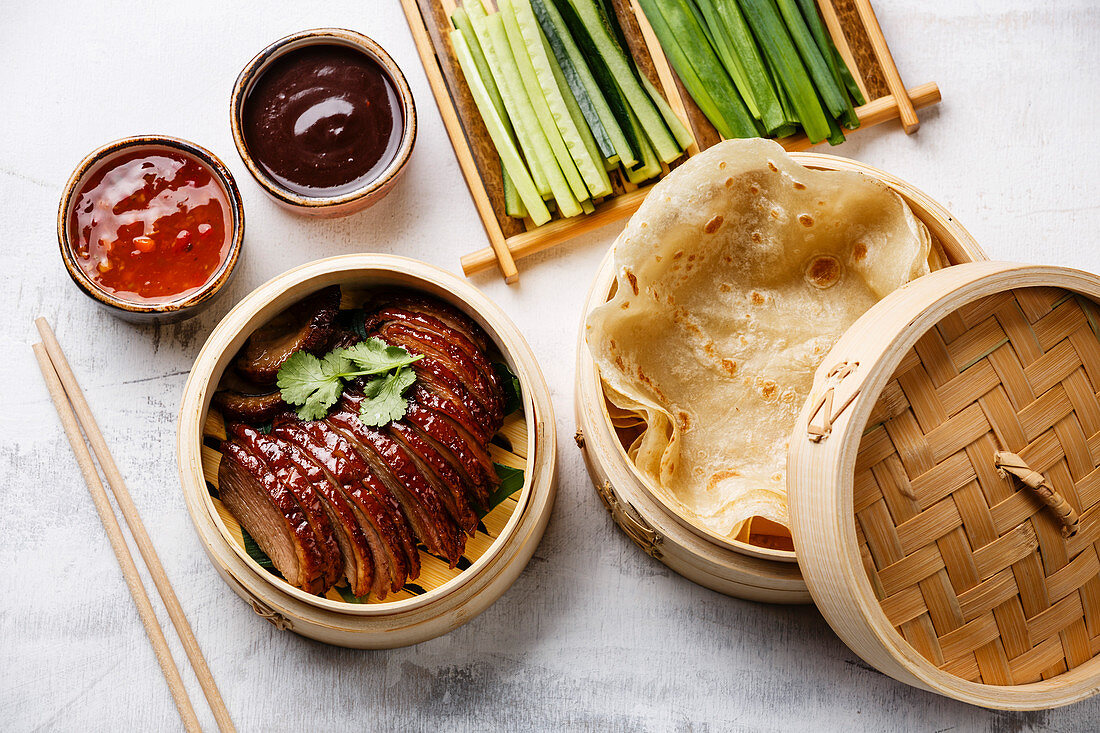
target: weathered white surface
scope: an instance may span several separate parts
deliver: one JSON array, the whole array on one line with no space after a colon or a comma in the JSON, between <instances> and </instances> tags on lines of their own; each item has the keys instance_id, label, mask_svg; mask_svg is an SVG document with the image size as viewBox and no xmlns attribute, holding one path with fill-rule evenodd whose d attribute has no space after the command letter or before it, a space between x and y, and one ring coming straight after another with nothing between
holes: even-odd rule
<instances>
[{"instance_id":1,"label":"weathered white surface","mask_svg":"<svg viewBox=\"0 0 1100 733\"><path fill-rule=\"evenodd\" d=\"M561 442L560 496L547 534L527 572L503 599L460 631L414 648L383 652L346 651L307 641L263 623L219 580L199 546L178 489L173 446L174 415L190 362L219 317L252 287L294 265L333 254L370 251L411 255L457 271L459 254L485 243L396 0L310 3L252 2L121 3L26 2L6 4L0 29L3 134L0 138L0 225L9 268L0 296L7 375L0 393L3 511L0 528L0 728L11 730L170 730L179 726L176 712L34 365L32 318L43 313L53 322L111 444L240 730L455 728L1010 730L1096 730L1100 725L1100 699L1054 712L1019 715L983 711L905 687L873 671L844 647L812 608L779 608L732 600L689 584L640 552L613 526L592 491L571 436L574 341L583 291L617 227L521 263L522 283L509 289L492 273L475 280L516 319L538 355L553 391ZM912 138L892 124L861 135L839 151L901 175L945 203L995 258L1062 264L1100 272L1099 230L1100 4L1087 0L1046 4L1023 0L877 0L880 19L908 82L939 81L945 99ZM181 135L215 150L236 173L248 209L246 252L230 292L211 312L186 324L158 329L126 325L95 309L68 280L56 252L53 218L61 188L76 161L101 142L142 131ZM411 169L388 199L372 210L337 222L306 221L281 212L265 199L235 154L228 127L228 94L239 68L266 43L295 30L328 25L356 28L383 43L405 70L419 104L421 129ZM183 672L205 725L214 725L190 670ZM187 662L172 631L166 632L178 661Z\"/></svg>"}]
</instances>

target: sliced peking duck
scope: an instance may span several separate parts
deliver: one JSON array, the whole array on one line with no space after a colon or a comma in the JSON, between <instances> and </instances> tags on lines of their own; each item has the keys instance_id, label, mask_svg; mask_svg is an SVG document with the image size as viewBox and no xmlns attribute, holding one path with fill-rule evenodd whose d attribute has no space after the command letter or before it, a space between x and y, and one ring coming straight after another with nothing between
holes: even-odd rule
<instances>
[{"instance_id":1,"label":"sliced peking duck","mask_svg":"<svg viewBox=\"0 0 1100 733\"><path fill-rule=\"evenodd\" d=\"M320 357L334 349L351 347L367 336L404 349L417 380L404 396L404 416L370 426L359 413L370 398L364 390L370 377L349 377L314 420L305 420L262 388L244 401L239 391L214 397L234 421L228 427L219 476L221 498L289 583L319 595L344 580L352 594L382 600L420 575L419 545L455 568L498 482L488 443L503 424L504 391L488 352L490 341L484 331L465 314L438 299L407 291L378 291L363 311L336 312L340 291L331 287L299 302L256 333L235 362L236 371L260 385L274 385L277 370L299 349ZM278 323L293 333L279 333Z\"/></svg>"}]
</instances>

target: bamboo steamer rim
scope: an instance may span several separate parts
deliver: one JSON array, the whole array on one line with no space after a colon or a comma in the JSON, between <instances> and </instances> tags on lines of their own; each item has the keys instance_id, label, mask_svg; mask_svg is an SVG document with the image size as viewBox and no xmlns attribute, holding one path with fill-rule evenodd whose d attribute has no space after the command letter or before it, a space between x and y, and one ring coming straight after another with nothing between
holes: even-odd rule
<instances>
[{"instance_id":1,"label":"bamboo steamer rim","mask_svg":"<svg viewBox=\"0 0 1100 733\"><path fill-rule=\"evenodd\" d=\"M881 182L900 195L916 216L940 243L953 262L965 262L988 259L972 235L956 221L949 211L929 195L896 176L859 161L824 153L798 152L787 154L797 163L811 169L829 171L848 171L863 174ZM686 518L659 492L654 489L629 458L617 437L605 404L600 405L608 429L615 438L613 442L627 468L654 499L672 518L690 532L718 546L747 556L775 562L798 563L796 552L766 548L723 536ZM591 308L602 303L606 297L599 299L598 292L609 292L615 282L617 273L614 267L614 244L599 265L596 277L587 298L582 322L580 348L587 350L584 340L584 323ZM601 385L597 394L604 395ZM598 384L600 379L597 371L595 378Z\"/></svg>"},{"instance_id":2,"label":"bamboo steamer rim","mask_svg":"<svg viewBox=\"0 0 1100 733\"><path fill-rule=\"evenodd\" d=\"M814 410L813 399L807 401L792 434L788 462L788 485L793 534L800 564L814 602L836 632L857 654L883 672L903 682L978 706L1016 710L1046 709L1076 702L1100 691L1100 654L1072 669L1040 682L1012 685L999 685L968 681L938 668L906 641L887 618L861 560L854 520L854 483L857 452L872 409L906 353L937 323L966 304L1001 292L1032 287L1055 287L1100 300L1100 276L1065 268L988 261L953 266L916 280L876 304L836 343L816 373L812 395L821 394L832 366L844 362L856 364L850 380L836 399L844 401L853 389L852 402L832 421L832 432L819 442L809 441L807 431Z\"/></svg>"},{"instance_id":3,"label":"bamboo steamer rim","mask_svg":"<svg viewBox=\"0 0 1100 733\"><path fill-rule=\"evenodd\" d=\"M555 429L548 389L529 345L501 309L471 285L442 269L411 258L380 254L349 254L317 260L286 271L254 289L224 316L200 350L184 388L177 426L177 460L185 497L194 525L207 524L216 529L219 542L199 530L209 555L224 560L221 549L229 548L240 568L249 570L246 578L233 573L237 585L257 596L256 581L292 601L332 614L368 617L385 617L419 610L451 594L474 579L502 553L528 512L534 492L553 494L552 484L556 473ZM527 427L528 454L524 485L510 517L491 547L463 572L434 589L412 598L369 604L347 603L309 594L264 570L237 544L221 520L207 490L201 461L202 431L211 398L227 366L252 331L311 291L333 284L345 284L354 278L386 285L410 286L437 296L459 308L484 328L520 381ZM303 610L292 603L285 610L297 616ZM546 502L537 502L539 511L546 511ZM271 605L271 595L264 593L264 601ZM549 471L531 469L547 464Z\"/></svg>"}]
</instances>

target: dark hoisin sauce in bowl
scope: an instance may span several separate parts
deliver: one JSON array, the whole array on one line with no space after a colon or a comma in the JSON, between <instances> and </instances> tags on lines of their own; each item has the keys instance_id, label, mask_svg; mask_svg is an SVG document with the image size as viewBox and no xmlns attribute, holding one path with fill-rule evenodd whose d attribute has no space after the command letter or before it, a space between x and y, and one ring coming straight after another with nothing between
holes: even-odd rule
<instances>
[{"instance_id":1,"label":"dark hoisin sauce in bowl","mask_svg":"<svg viewBox=\"0 0 1100 733\"><path fill-rule=\"evenodd\" d=\"M304 196L331 196L351 192L378 176L394 158L401 140L402 112L396 89L380 65L361 51L344 45L318 44L294 49L274 60L262 74L244 100L242 119L245 141L251 155L261 168L282 186Z\"/></svg>"}]
</instances>

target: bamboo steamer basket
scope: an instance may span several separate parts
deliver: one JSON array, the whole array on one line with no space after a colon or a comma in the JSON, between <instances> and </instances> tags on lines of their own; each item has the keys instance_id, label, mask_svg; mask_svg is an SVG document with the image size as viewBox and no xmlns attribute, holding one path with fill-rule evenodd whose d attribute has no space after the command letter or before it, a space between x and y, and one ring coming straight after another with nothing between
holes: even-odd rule
<instances>
[{"instance_id":1,"label":"bamboo steamer basket","mask_svg":"<svg viewBox=\"0 0 1100 733\"><path fill-rule=\"evenodd\" d=\"M1100 309L1100 277L1076 270L982 261L941 270L897 290L860 317L827 355L792 435L788 457L788 484L793 535L800 566L815 603L840 637L865 660L896 679L976 705L1007 709L1047 709L1089 697L1100 689L1100 467Z\"/></svg>"},{"instance_id":2,"label":"bamboo steamer basket","mask_svg":"<svg viewBox=\"0 0 1100 733\"><path fill-rule=\"evenodd\" d=\"M578 428L577 442L582 447L588 471L600 497L614 520L645 552L696 583L731 596L763 602L800 604L813 602L793 552L769 549L729 540L686 520L649 488L628 457L612 423L597 369L586 344L583 319L578 337L575 409ZM899 193L941 246L951 265L988 259L968 232L936 201L900 179L859 162L830 155L810 153L794 153L790 156L801 164L814 169L856 171L880 180ZM609 298L615 283L613 251L609 251L599 268L583 309L585 314Z\"/></svg>"},{"instance_id":3,"label":"bamboo steamer basket","mask_svg":"<svg viewBox=\"0 0 1100 733\"><path fill-rule=\"evenodd\" d=\"M255 612L278 628L331 644L360 648L390 648L418 643L453 630L479 614L507 590L526 566L545 530L556 491L556 431L549 391L529 345L503 312L471 285L436 267L407 258L359 253L315 261L277 276L248 295L223 318L200 351L185 387L178 421L177 454L182 487L190 516L205 550L219 575ZM221 420L209 406L222 374L251 332L288 306L315 291L335 283L352 290L381 286L405 286L439 297L464 311L482 326L520 382L523 401L522 419L506 431L518 443L504 460L525 471L523 487L484 518L495 538L478 534L468 542L465 569L447 569L445 564L421 552L425 570L416 582L419 595L404 590L382 602L356 603L304 593L263 568L246 553L233 516L220 511L206 484L216 480L217 464L203 438L216 433ZM432 562L443 567L428 578L428 565Z\"/></svg>"},{"instance_id":4,"label":"bamboo steamer basket","mask_svg":"<svg viewBox=\"0 0 1100 733\"><path fill-rule=\"evenodd\" d=\"M1100 402L1100 277L1068 269L989 262L972 238L936 202L895 178L853 161L809 154L792 156L808 167L856 170L883 180L902 196L942 246L951 265L907 285L875 305L846 332L822 362L789 443L787 478L794 550L761 571L759 551L732 542L704 542L705 533L669 513L632 468L614 433L594 366L581 336L577 396L578 420L591 475L617 523L652 555L691 579L723 592L751 599L793 602L812 599L837 634L862 658L899 681L976 705L1004 709L1048 709L1083 699L1100 690ZM610 255L601 268L585 311L607 299L614 280ZM778 572L797 556L801 589Z\"/></svg>"}]
</instances>

